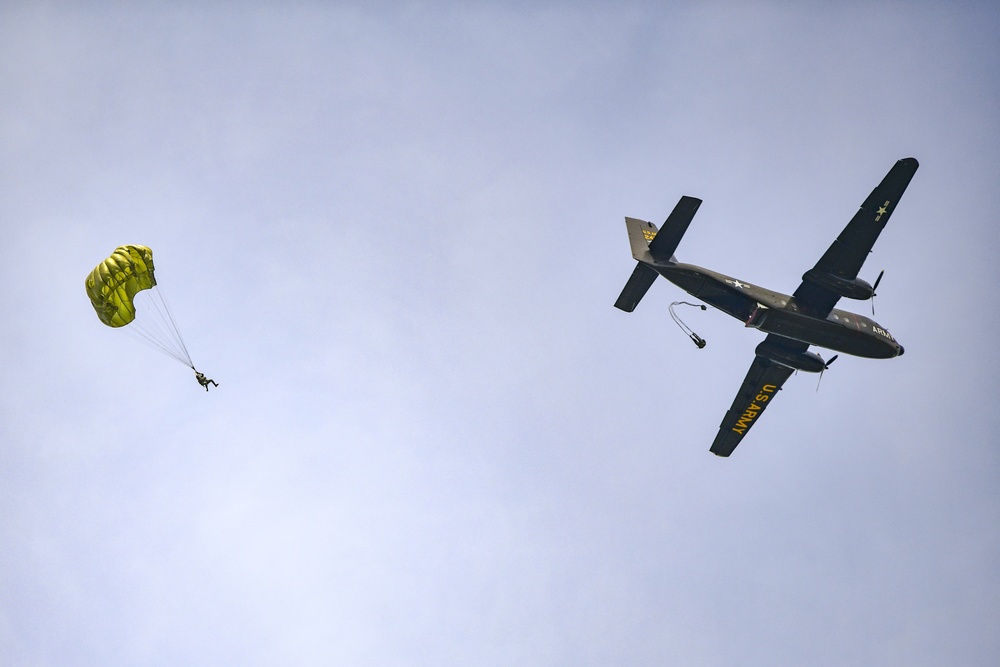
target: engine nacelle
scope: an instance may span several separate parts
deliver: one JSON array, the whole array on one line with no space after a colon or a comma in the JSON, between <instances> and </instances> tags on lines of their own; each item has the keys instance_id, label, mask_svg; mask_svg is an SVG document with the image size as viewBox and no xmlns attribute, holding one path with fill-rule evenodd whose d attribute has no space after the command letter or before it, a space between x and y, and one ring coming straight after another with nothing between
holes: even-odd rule
<instances>
[{"instance_id":1,"label":"engine nacelle","mask_svg":"<svg viewBox=\"0 0 1000 667\"><path fill-rule=\"evenodd\" d=\"M810 282L825 288L843 297L858 300L867 300L872 298L874 291L872 286L867 282L859 278L849 280L832 274L821 272L811 269L803 275L803 280Z\"/></svg>"},{"instance_id":2,"label":"engine nacelle","mask_svg":"<svg viewBox=\"0 0 1000 667\"><path fill-rule=\"evenodd\" d=\"M757 355L791 368L808 372L820 372L825 369L826 363L819 355L808 351L800 352L795 352L770 345L765 341L759 344L755 351Z\"/></svg>"}]
</instances>

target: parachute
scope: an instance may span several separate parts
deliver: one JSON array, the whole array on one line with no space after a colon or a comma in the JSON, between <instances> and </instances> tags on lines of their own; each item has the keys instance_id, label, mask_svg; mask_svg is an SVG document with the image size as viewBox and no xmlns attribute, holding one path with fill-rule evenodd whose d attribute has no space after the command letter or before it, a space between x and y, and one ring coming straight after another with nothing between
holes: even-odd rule
<instances>
[{"instance_id":1,"label":"parachute","mask_svg":"<svg viewBox=\"0 0 1000 667\"><path fill-rule=\"evenodd\" d=\"M118 246L108 258L98 264L87 277L85 283L88 295L100 320L109 327L123 328L145 342L194 369L194 365L161 291L157 286L151 248L139 245Z\"/></svg>"}]
</instances>

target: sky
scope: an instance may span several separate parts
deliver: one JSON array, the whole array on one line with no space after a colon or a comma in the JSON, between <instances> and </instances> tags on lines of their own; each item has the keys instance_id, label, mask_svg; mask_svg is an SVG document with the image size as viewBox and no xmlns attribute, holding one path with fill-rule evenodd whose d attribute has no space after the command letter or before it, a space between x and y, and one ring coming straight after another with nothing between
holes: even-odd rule
<instances>
[{"instance_id":1,"label":"sky","mask_svg":"<svg viewBox=\"0 0 1000 667\"><path fill-rule=\"evenodd\" d=\"M13 2L0 7L0 361L7 377L0 390L0 665L775 665L994 665L1000 657L1000 445L996 422L1000 139L1000 9L990 2L367 3ZM707 451L763 336L715 310L681 313L709 345L700 351L672 324L667 306L690 296L660 279L633 314L612 307L633 268L623 217L662 222L682 194L705 200L676 253L679 259L790 294L896 160L913 155L921 165L860 275L870 281L884 268L874 318L907 348L900 359L868 360L842 355L823 377L797 373L729 460ZM196 366L221 385L205 393L184 365L99 322L85 294L84 277L125 242L153 248L158 280ZM844 299L839 307L870 315L870 303Z\"/></svg>"}]
</instances>

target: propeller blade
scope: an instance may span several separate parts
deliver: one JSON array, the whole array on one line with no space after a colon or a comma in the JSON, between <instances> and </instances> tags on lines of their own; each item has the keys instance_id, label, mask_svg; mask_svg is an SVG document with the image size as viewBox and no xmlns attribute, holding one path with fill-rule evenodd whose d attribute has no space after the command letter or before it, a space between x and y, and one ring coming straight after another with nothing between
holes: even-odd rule
<instances>
[{"instance_id":1,"label":"propeller blade","mask_svg":"<svg viewBox=\"0 0 1000 667\"><path fill-rule=\"evenodd\" d=\"M875 296L875 292L884 274L885 269L881 270L874 283L872 288L873 290L873 296Z\"/></svg>"},{"instance_id":2,"label":"propeller blade","mask_svg":"<svg viewBox=\"0 0 1000 667\"><path fill-rule=\"evenodd\" d=\"M873 318L875 314L874 299L876 295L876 290L884 274L884 268L878 275L872 287L872 291L871 302Z\"/></svg>"},{"instance_id":3,"label":"propeller blade","mask_svg":"<svg viewBox=\"0 0 1000 667\"><path fill-rule=\"evenodd\" d=\"M825 372L839 356L840 355L835 355L825 362L823 369L822 368L820 372L816 390L818 394L824 372Z\"/></svg>"}]
</instances>

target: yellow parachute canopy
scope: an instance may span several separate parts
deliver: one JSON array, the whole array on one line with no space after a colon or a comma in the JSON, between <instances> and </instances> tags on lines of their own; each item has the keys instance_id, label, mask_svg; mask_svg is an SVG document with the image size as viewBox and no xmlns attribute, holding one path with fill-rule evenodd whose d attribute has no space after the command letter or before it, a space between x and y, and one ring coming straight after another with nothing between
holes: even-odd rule
<instances>
[{"instance_id":1,"label":"yellow parachute canopy","mask_svg":"<svg viewBox=\"0 0 1000 667\"><path fill-rule=\"evenodd\" d=\"M109 257L97 265L86 279L87 292L98 316L102 322L111 327L121 327L134 321L136 311L133 300L137 292L151 288L156 285L152 252L148 247L137 245L124 245L118 247Z\"/></svg>"},{"instance_id":2,"label":"yellow parachute canopy","mask_svg":"<svg viewBox=\"0 0 1000 667\"><path fill-rule=\"evenodd\" d=\"M193 363L156 280L151 248L140 245L121 245L109 257L98 264L86 278L85 284L89 298L100 320L108 326L125 330L194 369Z\"/></svg>"}]
</instances>

